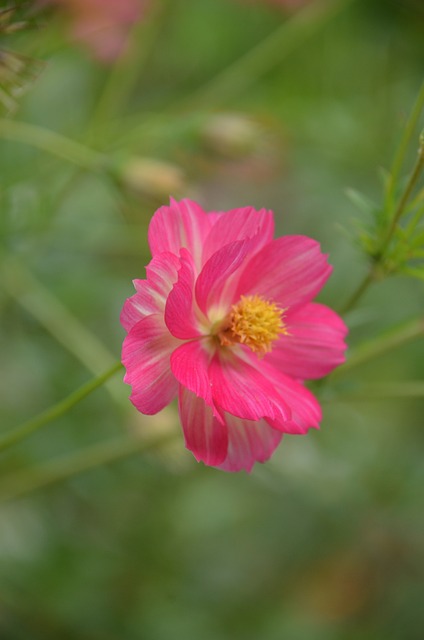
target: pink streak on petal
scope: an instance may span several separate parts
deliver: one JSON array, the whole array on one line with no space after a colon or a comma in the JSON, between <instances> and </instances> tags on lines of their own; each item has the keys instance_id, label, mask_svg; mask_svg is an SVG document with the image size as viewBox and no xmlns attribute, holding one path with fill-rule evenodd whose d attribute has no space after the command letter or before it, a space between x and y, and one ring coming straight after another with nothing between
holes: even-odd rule
<instances>
[{"instance_id":1,"label":"pink streak on petal","mask_svg":"<svg viewBox=\"0 0 424 640\"><path fill-rule=\"evenodd\" d=\"M282 335L265 359L277 369L289 376L300 379L311 379L320 378L326 375L337 366L344 362L346 346L344 339L347 333L347 327L341 318L331 309L321 304L309 303L303 306L288 311L284 318L288 331L288 335Z\"/></svg>"},{"instance_id":2,"label":"pink streak on petal","mask_svg":"<svg viewBox=\"0 0 424 640\"><path fill-rule=\"evenodd\" d=\"M284 432L296 434L303 434L310 428L319 428L319 423L322 417L320 405L313 395L303 384L280 372L274 367L263 359L258 359L256 355L247 350L242 354L246 365L250 364L251 368L263 377L267 382L269 390L287 406L290 413L289 417L279 416L272 417L264 415L268 423L273 427Z\"/></svg>"},{"instance_id":3,"label":"pink streak on petal","mask_svg":"<svg viewBox=\"0 0 424 640\"><path fill-rule=\"evenodd\" d=\"M165 309L165 323L172 334L176 337L182 339L191 339L201 335L197 318L195 313L193 295L195 276L195 269L192 257L186 249L181 249L180 268L178 274L178 279L168 296Z\"/></svg>"},{"instance_id":4,"label":"pink streak on petal","mask_svg":"<svg viewBox=\"0 0 424 640\"><path fill-rule=\"evenodd\" d=\"M255 462L263 463L268 460L282 439L283 434L269 426L265 420L260 420L256 422L240 419L228 414L224 414L228 429L228 452L224 462L219 465L220 469L233 472L244 470L250 472Z\"/></svg>"},{"instance_id":5,"label":"pink streak on petal","mask_svg":"<svg viewBox=\"0 0 424 640\"><path fill-rule=\"evenodd\" d=\"M164 253L155 257L146 268L147 280L134 280L133 283L137 293L127 299L121 312L120 321L124 328L128 331L138 322L144 317L153 313L163 313L165 308L166 299L174 284L177 279L177 270L180 264L178 258L170 253Z\"/></svg>"},{"instance_id":6,"label":"pink streak on petal","mask_svg":"<svg viewBox=\"0 0 424 640\"><path fill-rule=\"evenodd\" d=\"M150 415L157 413L172 401L178 392L178 385L171 371L170 364L170 354L180 343L170 335L160 314L154 314L143 319L133 327L124 341L122 352L122 361L126 369L124 381L132 387L131 401L140 412Z\"/></svg>"},{"instance_id":7,"label":"pink streak on petal","mask_svg":"<svg viewBox=\"0 0 424 640\"><path fill-rule=\"evenodd\" d=\"M222 422L222 418L213 401L211 386L208 370L211 357L211 353L206 348L203 340L195 340L181 345L172 353L171 360L171 368L174 375L179 383L204 400L208 406L212 407L213 415Z\"/></svg>"},{"instance_id":8,"label":"pink streak on petal","mask_svg":"<svg viewBox=\"0 0 424 640\"><path fill-rule=\"evenodd\" d=\"M204 266L197 280L195 290L197 303L206 316L210 307L222 305L228 308L234 300L234 289L230 277L240 266L248 254L250 245L248 240L237 241L227 245L214 253Z\"/></svg>"},{"instance_id":9,"label":"pink streak on petal","mask_svg":"<svg viewBox=\"0 0 424 640\"><path fill-rule=\"evenodd\" d=\"M263 247L273 239L274 228L273 213L264 209L257 211L252 207L245 207L231 210L218 215L215 222L206 239L203 251L203 264L215 253L224 246L236 241L258 236L258 241L255 247L256 251Z\"/></svg>"},{"instance_id":10,"label":"pink streak on petal","mask_svg":"<svg viewBox=\"0 0 424 640\"><path fill-rule=\"evenodd\" d=\"M243 294L257 294L277 302L284 308L308 302L318 293L330 275L332 268L327 262L327 256L321 253L320 246L316 241L304 236L285 236L275 240L264 248L252 258L246 266L240 278L238 289L238 297Z\"/></svg>"},{"instance_id":11,"label":"pink streak on petal","mask_svg":"<svg viewBox=\"0 0 424 640\"><path fill-rule=\"evenodd\" d=\"M180 249L184 247L188 249L194 258L196 266L200 269L202 248L213 222L199 205L193 201L187 199L177 202L171 198L170 205L159 208L154 215L150 223L148 233L148 240L152 255L166 251L179 255Z\"/></svg>"},{"instance_id":12,"label":"pink streak on petal","mask_svg":"<svg viewBox=\"0 0 424 640\"><path fill-rule=\"evenodd\" d=\"M228 441L227 430L226 426L215 418L211 409L204 401L186 388L180 385L179 400L179 411L184 433L186 446L194 455L197 461L203 461L206 465L216 466L223 462L227 454Z\"/></svg>"},{"instance_id":13,"label":"pink streak on petal","mask_svg":"<svg viewBox=\"0 0 424 640\"><path fill-rule=\"evenodd\" d=\"M270 381L258 370L234 354L227 351L225 353L217 352L210 363L209 370L209 377L212 388L213 399L218 406L225 411L239 418L256 421L264 417L273 419L288 420L292 417L289 407Z\"/></svg>"}]
</instances>

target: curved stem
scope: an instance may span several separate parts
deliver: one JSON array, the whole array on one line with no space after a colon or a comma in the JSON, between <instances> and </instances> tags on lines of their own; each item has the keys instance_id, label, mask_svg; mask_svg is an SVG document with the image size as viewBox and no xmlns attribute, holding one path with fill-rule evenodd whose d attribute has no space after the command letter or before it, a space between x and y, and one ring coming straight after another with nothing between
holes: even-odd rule
<instances>
[{"instance_id":1,"label":"curved stem","mask_svg":"<svg viewBox=\"0 0 424 640\"><path fill-rule=\"evenodd\" d=\"M350 298L344 306L340 312L343 316L345 314L353 308L368 288L370 284L374 281L374 276L372 271L370 270L359 285Z\"/></svg>"},{"instance_id":2,"label":"curved stem","mask_svg":"<svg viewBox=\"0 0 424 640\"><path fill-rule=\"evenodd\" d=\"M420 174L424 166L424 145L420 144L417 160L412 173L394 214L385 239L384 240L380 252L382 258L388 247L396 229L396 227L403 213Z\"/></svg>"},{"instance_id":3,"label":"curved stem","mask_svg":"<svg viewBox=\"0 0 424 640\"><path fill-rule=\"evenodd\" d=\"M424 336L424 318L419 317L407 322L378 338L368 342L363 345L350 355L346 363L333 371L328 378L329 381L343 376L350 372L355 368L400 346L416 338Z\"/></svg>"},{"instance_id":4,"label":"curved stem","mask_svg":"<svg viewBox=\"0 0 424 640\"><path fill-rule=\"evenodd\" d=\"M368 273L344 306L341 313L344 314L351 310L359 300L372 282L375 280L376 267L382 263L388 248L395 232L398 224L416 184L420 174L424 167L424 144L421 138L418 153L418 157L413 170L393 216L385 237L380 248L379 252L371 266Z\"/></svg>"},{"instance_id":5,"label":"curved stem","mask_svg":"<svg viewBox=\"0 0 424 640\"><path fill-rule=\"evenodd\" d=\"M63 400L59 402L35 417L5 434L0 437L0 452L15 444L23 440L48 423L63 415L92 392L102 385L117 372L122 369L122 364L118 362L106 372L99 376L91 380L68 396Z\"/></svg>"},{"instance_id":6,"label":"curved stem","mask_svg":"<svg viewBox=\"0 0 424 640\"><path fill-rule=\"evenodd\" d=\"M222 71L214 78L188 97L187 102L191 105L200 103L209 104L211 100L216 107L218 98L220 103L244 91L275 64L279 64L290 52L302 45L305 40L316 32L328 21L350 4L353 0L324 0L321 2L311 3L299 11L263 40Z\"/></svg>"},{"instance_id":7,"label":"curved stem","mask_svg":"<svg viewBox=\"0 0 424 640\"><path fill-rule=\"evenodd\" d=\"M424 399L424 382L419 380L409 380L411 381L373 383L362 386L349 392L332 393L320 398L320 402L325 403L329 402L333 403L347 403L361 401L369 402L370 401L392 400L413 399Z\"/></svg>"},{"instance_id":8,"label":"curved stem","mask_svg":"<svg viewBox=\"0 0 424 640\"><path fill-rule=\"evenodd\" d=\"M81 451L61 457L48 463L43 468L33 469L11 475L3 480L4 487L0 492L0 501L4 501L17 498L34 491L65 480L97 467L117 461L133 455L155 449L175 439L175 432L168 433L154 439L145 440L135 437L114 438L108 441L93 445Z\"/></svg>"},{"instance_id":9,"label":"curved stem","mask_svg":"<svg viewBox=\"0 0 424 640\"><path fill-rule=\"evenodd\" d=\"M107 158L103 155L58 133L27 123L4 119L0 119L0 138L8 139L30 145L76 165L82 168L92 171L96 171L106 166Z\"/></svg>"},{"instance_id":10,"label":"curved stem","mask_svg":"<svg viewBox=\"0 0 424 640\"><path fill-rule=\"evenodd\" d=\"M424 82L421 87L410 116L405 127L404 133L395 156L391 169L387 185L386 196L386 207L391 208L395 186L398 180L408 147L411 141L413 133L418 123L422 111L424 107Z\"/></svg>"}]
</instances>

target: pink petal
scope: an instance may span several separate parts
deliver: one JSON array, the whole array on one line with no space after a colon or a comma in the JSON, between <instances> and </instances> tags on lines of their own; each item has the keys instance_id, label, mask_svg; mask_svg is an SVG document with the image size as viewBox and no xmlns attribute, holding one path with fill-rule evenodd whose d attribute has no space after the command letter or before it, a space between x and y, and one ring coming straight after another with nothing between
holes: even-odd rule
<instances>
[{"instance_id":1,"label":"pink petal","mask_svg":"<svg viewBox=\"0 0 424 640\"><path fill-rule=\"evenodd\" d=\"M228 439L226 426L215 418L210 407L206 405L203 399L198 397L186 388L180 385L179 402L179 410L185 438L186 447L191 450L198 461L203 461L206 465L216 466L223 462L227 454Z\"/></svg>"},{"instance_id":2,"label":"pink petal","mask_svg":"<svg viewBox=\"0 0 424 640\"><path fill-rule=\"evenodd\" d=\"M266 361L273 365L277 369L291 377L302 379L315 379L326 375L337 366L344 362L346 346L344 339L347 333L347 327L339 316L329 308L321 304L311 303L288 311L284 318L288 331L288 335L282 335L271 351L266 357Z\"/></svg>"},{"instance_id":3,"label":"pink petal","mask_svg":"<svg viewBox=\"0 0 424 640\"><path fill-rule=\"evenodd\" d=\"M304 434L311 428L319 428L319 423L322 417L320 405L312 393L299 382L279 372L271 365L263 361L260 361L252 354L251 362L253 366L258 368L267 380L270 387L283 398L291 413L291 417L287 420L282 417L267 419L267 422L273 427L286 433L299 434Z\"/></svg>"},{"instance_id":4,"label":"pink petal","mask_svg":"<svg viewBox=\"0 0 424 640\"><path fill-rule=\"evenodd\" d=\"M171 198L170 205L159 208L154 215L149 225L148 236L149 245L153 256L167 250L178 256L182 247L187 248L194 258L196 266L200 267L202 249L207 235L213 222L198 204L193 201L187 199L177 202Z\"/></svg>"},{"instance_id":5,"label":"pink petal","mask_svg":"<svg viewBox=\"0 0 424 640\"><path fill-rule=\"evenodd\" d=\"M268 460L282 439L283 434L269 426L264 419L256 422L239 419L229 414L225 414L225 418L228 430L228 452L224 462L219 465L219 468L228 471L235 472L243 469L250 472L255 462L264 462Z\"/></svg>"},{"instance_id":6,"label":"pink petal","mask_svg":"<svg viewBox=\"0 0 424 640\"><path fill-rule=\"evenodd\" d=\"M178 280L174 285L167 299L165 310L165 321L168 328L175 337L182 339L191 339L201 335L201 331L199 327L199 322L194 309L193 293L195 277L194 263L189 252L185 249L181 249L181 265L178 274Z\"/></svg>"},{"instance_id":7,"label":"pink petal","mask_svg":"<svg viewBox=\"0 0 424 640\"><path fill-rule=\"evenodd\" d=\"M171 368L174 375L179 383L204 400L208 406L212 407L213 415L217 418L222 421L220 414L214 404L208 370L212 354L205 340L195 340L181 345L172 353L171 360Z\"/></svg>"},{"instance_id":8,"label":"pink petal","mask_svg":"<svg viewBox=\"0 0 424 640\"><path fill-rule=\"evenodd\" d=\"M181 343L170 335L159 313L146 317L133 326L123 343L122 356L122 361L126 369L124 381L132 387L131 401L140 412L151 415L158 412L171 402L177 394L178 386L170 367L170 354Z\"/></svg>"},{"instance_id":9,"label":"pink petal","mask_svg":"<svg viewBox=\"0 0 424 640\"><path fill-rule=\"evenodd\" d=\"M206 239L203 251L203 264L215 253L224 246L239 240L244 240L250 238L258 237L258 242L254 249L258 250L268 243L273 239L274 228L273 213L264 209L257 211L252 207L245 207L231 210L218 215L215 219L215 222Z\"/></svg>"},{"instance_id":10,"label":"pink petal","mask_svg":"<svg viewBox=\"0 0 424 640\"><path fill-rule=\"evenodd\" d=\"M214 402L223 410L239 418L256 421L264 417L274 419L289 420L291 416L290 410L285 401L267 378L259 371L246 361L241 359L233 352L228 350L216 353L209 366L209 376Z\"/></svg>"},{"instance_id":11,"label":"pink petal","mask_svg":"<svg viewBox=\"0 0 424 640\"><path fill-rule=\"evenodd\" d=\"M133 283L136 289L137 293L127 299L121 312L120 321L124 328L128 331L145 316L155 313L163 313L168 295L177 279L177 273L180 263L177 257L170 253L164 253L154 257L146 268L147 280L134 280Z\"/></svg>"},{"instance_id":12,"label":"pink petal","mask_svg":"<svg viewBox=\"0 0 424 640\"><path fill-rule=\"evenodd\" d=\"M321 253L320 246L316 241L304 236L287 236L276 239L265 247L251 259L244 269L239 282L237 299L243 294L256 294L277 302L284 308L308 302L318 293L331 273L332 268L327 262L327 256Z\"/></svg>"},{"instance_id":13,"label":"pink petal","mask_svg":"<svg viewBox=\"0 0 424 640\"><path fill-rule=\"evenodd\" d=\"M224 316L234 300L235 288L231 279L232 274L240 267L249 252L250 247L248 239L243 241L237 241L227 245L212 255L203 268L197 280L195 289L197 302L200 308L206 316L213 306L216 309L222 308L222 312Z\"/></svg>"}]
</instances>

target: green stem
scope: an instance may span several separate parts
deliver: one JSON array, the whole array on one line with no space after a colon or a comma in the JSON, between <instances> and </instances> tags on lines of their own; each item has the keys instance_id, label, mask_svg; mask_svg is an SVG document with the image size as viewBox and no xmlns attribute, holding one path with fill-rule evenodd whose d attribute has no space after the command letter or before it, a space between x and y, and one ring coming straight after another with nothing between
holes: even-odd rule
<instances>
[{"instance_id":1,"label":"green stem","mask_svg":"<svg viewBox=\"0 0 424 640\"><path fill-rule=\"evenodd\" d=\"M350 392L345 393L333 392L319 399L322 402L340 403L362 401L396 400L403 399L420 399L424 398L424 382L413 380L411 381L378 383L372 384L367 384L366 387L361 387Z\"/></svg>"},{"instance_id":2,"label":"green stem","mask_svg":"<svg viewBox=\"0 0 424 640\"><path fill-rule=\"evenodd\" d=\"M154 3L149 8L147 17L138 21L134 26L130 34L127 46L128 53L118 57L109 72L91 118L90 128L95 132L104 130L104 126L120 111L123 105L127 104L132 91L139 78L148 57L154 44L157 40L161 24L161 17L165 14L161 3ZM146 19L149 23L146 30Z\"/></svg>"},{"instance_id":3,"label":"green stem","mask_svg":"<svg viewBox=\"0 0 424 640\"><path fill-rule=\"evenodd\" d=\"M72 407L81 401L91 393L102 385L116 373L122 369L122 364L118 362L106 372L88 382L72 393L63 400L59 402L35 417L5 434L0 437L0 452L23 440L45 425L67 413Z\"/></svg>"},{"instance_id":4,"label":"green stem","mask_svg":"<svg viewBox=\"0 0 424 640\"><path fill-rule=\"evenodd\" d=\"M370 270L365 276L357 288L344 306L340 312L343 316L350 311L356 304L368 288L370 284L374 281L374 272Z\"/></svg>"},{"instance_id":5,"label":"green stem","mask_svg":"<svg viewBox=\"0 0 424 640\"><path fill-rule=\"evenodd\" d=\"M66 349L82 362L92 374L99 375L114 362L115 357L92 332L85 327L73 313L42 284L28 268L11 255L6 255L0 265L0 276L4 288L11 297L23 308L28 312ZM116 398L116 389L111 383L107 388Z\"/></svg>"},{"instance_id":6,"label":"green stem","mask_svg":"<svg viewBox=\"0 0 424 640\"><path fill-rule=\"evenodd\" d=\"M16 141L35 147L52 155L76 165L83 169L93 171L97 171L107 166L107 158L103 155L58 133L33 125L27 123L4 119L0 119L0 138Z\"/></svg>"},{"instance_id":7,"label":"green stem","mask_svg":"<svg viewBox=\"0 0 424 640\"><path fill-rule=\"evenodd\" d=\"M135 437L118 438L97 444L85 449L50 462L40 469L33 469L11 475L3 479L3 488L0 492L0 501L4 501L17 498L34 491L65 480L97 467L117 461L136 454L159 448L175 439L175 432L163 434L158 438L146 440Z\"/></svg>"},{"instance_id":8,"label":"green stem","mask_svg":"<svg viewBox=\"0 0 424 640\"><path fill-rule=\"evenodd\" d=\"M197 103L217 105L217 99L221 102L241 93L251 86L255 81L275 65L280 63L287 55L300 46L329 20L350 4L351 0L325 0L320 2L313 2L298 12L262 41L237 60L196 92L188 97L187 102L190 106Z\"/></svg>"},{"instance_id":9,"label":"green stem","mask_svg":"<svg viewBox=\"0 0 424 640\"><path fill-rule=\"evenodd\" d=\"M424 107L424 82L422 84L412 111L407 123L400 143L392 165L387 185L386 198L386 209L391 209L395 187L398 181L401 169L404 162L405 156L415 130Z\"/></svg>"},{"instance_id":10,"label":"green stem","mask_svg":"<svg viewBox=\"0 0 424 640\"><path fill-rule=\"evenodd\" d=\"M120 146L139 144L145 132L149 133L162 124L163 120L171 117L179 124L182 118L186 118L186 110L193 112L203 106L209 110L212 103L214 108L245 91L275 65L279 64L293 51L300 46L310 37L337 14L350 4L354 0L324 0L320 2L312 3L296 13L293 17L286 21L272 33L210 80L173 105L173 112L155 113L140 123L141 116L136 116L134 127L130 125L118 141Z\"/></svg>"},{"instance_id":11,"label":"green stem","mask_svg":"<svg viewBox=\"0 0 424 640\"><path fill-rule=\"evenodd\" d=\"M418 155L413 171L409 179L406 187L399 202L398 206L392 219L385 239L380 250L379 256L381 256L380 261L384 255L389 245L395 231L398 223L402 215L413 190L416 184L420 174L424 166L424 145L420 144Z\"/></svg>"},{"instance_id":12,"label":"green stem","mask_svg":"<svg viewBox=\"0 0 424 640\"><path fill-rule=\"evenodd\" d=\"M416 184L420 174L424 167L424 145L421 135L418 157L413 170L391 221L386 235L382 243L381 247L368 272L360 284L346 303L342 309L341 313L345 314L353 308L371 284L375 279L375 275L378 270L378 266L382 264L387 250L395 232L398 224Z\"/></svg>"},{"instance_id":13,"label":"green stem","mask_svg":"<svg viewBox=\"0 0 424 640\"><path fill-rule=\"evenodd\" d=\"M351 354L345 364L334 370L328 378L329 381L339 378L349 373L355 368L362 365L375 358L385 354L392 350L397 348L408 342L424 335L424 318L416 318L392 330L380 337L364 344Z\"/></svg>"}]
</instances>

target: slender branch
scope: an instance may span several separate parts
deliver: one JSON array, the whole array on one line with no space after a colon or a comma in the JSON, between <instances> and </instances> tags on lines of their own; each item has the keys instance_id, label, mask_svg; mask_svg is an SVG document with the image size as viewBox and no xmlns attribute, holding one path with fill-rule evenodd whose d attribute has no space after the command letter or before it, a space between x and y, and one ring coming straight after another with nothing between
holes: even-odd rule
<instances>
[{"instance_id":1,"label":"slender branch","mask_svg":"<svg viewBox=\"0 0 424 640\"><path fill-rule=\"evenodd\" d=\"M424 81L419 92L410 116L408 120L400 143L393 162L389 176L386 193L386 207L387 209L391 208L395 186L398 180L408 147L411 141L414 131L416 128L424 106Z\"/></svg>"},{"instance_id":2,"label":"slender branch","mask_svg":"<svg viewBox=\"0 0 424 640\"><path fill-rule=\"evenodd\" d=\"M107 166L107 157L87 147L60 134L47 129L30 124L6 119L0 119L0 138L16 141L32 146L90 171L97 171Z\"/></svg>"},{"instance_id":3,"label":"slender branch","mask_svg":"<svg viewBox=\"0 0 424 640\"><path fill-rule=\"evenodd\" d=\"M0 265L0 274L3 287L12 298L23 308L28 312L66 349L82 362L92 374L99 375L115 361L115 357L96 335L86 328L70 310L44 286L28 268L13 256L7 254ZM116 388L112 385L107 385L110 392L116 398Z\"/></svg>"},{"instance_id":4,"label":"slender branch","mask_svg":"<svg viewBox=\"0 0 424 640\"><path fill-rule=\"evenodd\" d=\"M41 468L28 470L11 475L3 480L3 487L0 491L0 501L4 501L17 498L39 489L58 483L87 471L103 465L112 463L130 456L159 448L175 439L176 433L169 432L154 439L147 440L135 437L122 437L99 443L83 450L60 458L50 462Z\"/></svg>"},{"instance_id":5,"label":"slender branch","mask_svg":"<svg viewBox=\"0 0 424 640\"><path fill-rule=\"evenodd\" d=\"M91 118L89 129L95 132L104 130L105 123L107 123L120 112L122 106L126 104L142 72L152 48L157 41L162 22L161 18L165 14L161 3L152 3L148 10L148 15L136 22L130 32L127 44L127 53L117 58L110 69ZM149 24L146 30L146 20Z\"/></svg>"},{"instance_id":6,"label":"slender branch","mask_svg":"<svg viewBox=\"0 0 424 640\"><path fill-rule=\"evenodd\" d=\"M387 382L371 384L367 384L366 387L362 386L349 392L337 392L325 394L319 401L322 402L340 403L362 401L396 400L403 399L424 399L424 381L411 380L413 381L391 382Z\"/></svg>"},{"instance_id":7,"label":"slender branch","mask_svg":"<svg viewBox=\"0 0 424 640\"><path fill-rule=\"evenodd\" d=\"M298 12L258 44L187 98L187 103L191 106L198 103L207 104L212 100L215 107L218 100L222 102L246 90L260 77L275 65L280 63L285 57L302 44L326 23L350 4L352 0L324 0L320 2L311 3Z\"/></svg>"},{"instance_id":8,"label":"slender branch","mask_svg":"<svg viewBox=\"0 0 424 640\"><path fill-rule=\"evenodd\" d=\"M102 385L116 373L122 369L122 364L118 362L106 372L99 376L91 380L68 396L63 400L57 403L37 416L31 419L0 437L0 452L23 440L45 425L67 413L72 407L81 401L91 393Z\"/></svg>"},{"instance_id":9,"label":"slender branch","mask_svg":"<svg viewBox=\"0 0 424 640\"><path fill-rule=\"evenodd\" d=\"M380 250L381 257L383 257L386 251L396 229L398 223L403 213L421 172L424 166L424 144L420 143L417 160L412 173L400 200L397 208L394 214L385 239Z\"/></svg>"},{"instance_id":10,"label":"slender branch","mask_svg":"<svg viewBox=\"0 0 424 640\"><path fill-rule=\"evenodd\" d=\"M392 330L382 336L364 344L351 354L346 363L333 371L328 378L329 382L350 373L355 368L364 364L373 359L389 352L416 338L424 336L424 318L415 318Z\"/></svg>"},{"instance_id":11,"label":"slender branch","mask_svg":"<svg viewBox=\"0 0 424 640\"><path fill-rule=\"evenodd\" d=\"M340 311L341 315L344 315L350 311L356 304L368 288L369 286L375 279L373 270L369 270L357 288L344 306Z\"/></svg>"},{"instance_id":12,"label":"slender branch","mask_svg":"<svg viewBox=\"0 0 424 640\"><path fill-rule=\"evenodd\" d=\"M311 3L297 12L274 31L215 76L180 100L173 104L172 115L169 110L157 111L149 117L138 116L129 119L130 125L125 133L119 139L119 146L139 144L145 132L149 133L163 124L163 119L173 117L173 121L180 123L182 118L187 119L187 111L193 113L203 107L209 109L211 103L215 107L243 93L263 75L280 63L293 51L302 46L304 42L355 0L323 0L319 2Z\"/></svg>"},{"instance_id":13,"label":"slender branch","mask_svg":"<svg viewBox=\"0 0 424 640\"><path fill-rule=\"evenodd\" d=\"M386 253L395 232L400 219L403 213L420 175L424 167L424 139L421 135L417 159L413 170L393 216L386 234L378 253L370 267L368 272L362 281L342 309L340 313L344 314L352 309L375 279L375 275L378 270L378 266L382 264Z\"/></svg>"}]
</instances>

